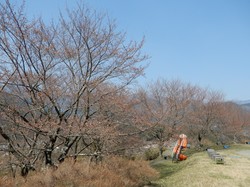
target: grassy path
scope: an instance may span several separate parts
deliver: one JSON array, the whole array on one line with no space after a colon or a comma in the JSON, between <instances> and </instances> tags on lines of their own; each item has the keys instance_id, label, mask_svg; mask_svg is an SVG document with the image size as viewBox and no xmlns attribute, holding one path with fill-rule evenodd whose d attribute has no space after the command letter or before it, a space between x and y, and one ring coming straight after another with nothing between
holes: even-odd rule
<instances>
[{"instance_id":1,"label":"grassy path","mask_svg":"<svg viewBox=\"0 0 250 187\"><path fill-rule=\"evenodd\" d=\"M159 171L161 175L160 179L154 182L153 181L154 186L171 187L181 187L185 186L190 187L230 187L250 187L250 145L233 145L229 149L217 150L225 159L225 164L217 164L212 160L209 157L205 151L203 152L196 153L189 157L188 160L177 163L172 163L171 160L166 160L159 158L151 163L153 167Z\"/></svg>"}]
</instances>

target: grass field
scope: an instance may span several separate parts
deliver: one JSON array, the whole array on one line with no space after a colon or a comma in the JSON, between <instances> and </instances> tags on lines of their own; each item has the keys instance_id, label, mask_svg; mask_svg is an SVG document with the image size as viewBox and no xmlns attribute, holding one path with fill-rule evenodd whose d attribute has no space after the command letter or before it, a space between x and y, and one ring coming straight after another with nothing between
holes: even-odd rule
<instances>
[{"instance_id":1,"label":"grass field","mask_svg":"<svg viewBox=\"0 0 250 187\"><path fill-rule=\"evenodd\" d=\"M159 180L153 182L152 186L173 187L181 187L185 186L192 187L235 187L250 187L250 145L234 145L227 149L215 150L219 153L224 157L225 163L223 164L216 164L208 155L206 151L192 154L187 160L178 163L174 163L170 160L164 160L163 158L159 158L154 161L150 164L160 172L161 176Z\"/></svg>"}]
</instances>

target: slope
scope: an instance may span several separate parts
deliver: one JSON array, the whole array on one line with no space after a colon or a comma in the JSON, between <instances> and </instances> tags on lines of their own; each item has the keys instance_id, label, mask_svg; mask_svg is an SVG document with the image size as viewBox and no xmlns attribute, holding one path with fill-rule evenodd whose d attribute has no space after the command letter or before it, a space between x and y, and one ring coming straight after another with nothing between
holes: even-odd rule
<instances>
[{"instance_id":1,"label":"slope","mask_svg":"<svg viewBox=\"0 0 250 187\"><path fill-rule=\"evenodd\" d=\"M198 187L236 186L240 186L245 187L250 186L250 180L249 176L250 166L250 145L234 145L227 149L221 150L217 150L217 152L224 156L225 164L215 164L207 155L206 151L202 152L196 153L191 156L185 161L177 163L172 163L171 160L167 160L159 159L153 162L152 161L152 166L158 170L161 174L161 178L153 183L156 186L161 186L165 187L170 186L181 187L185 186L194 187Z\"/></svg>"}]
</instances>

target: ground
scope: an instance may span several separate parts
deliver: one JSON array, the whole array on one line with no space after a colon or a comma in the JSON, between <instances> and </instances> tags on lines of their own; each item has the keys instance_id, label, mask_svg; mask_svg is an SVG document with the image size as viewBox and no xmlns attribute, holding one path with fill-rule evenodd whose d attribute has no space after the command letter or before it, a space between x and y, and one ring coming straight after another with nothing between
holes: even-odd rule
<instances>
[{"instance_id":1,"label":"ground","mask_svg":"<svg viewBox=\"0 0 250 187\"><path fill-rule=\"evenodd\" d=\"M208 155L206 151L201 152L193 154L188 158L188 160L173 164L171 160L164 160L163 158L159 158L152 162L152 166L156 168L161 174L161 178L158 180L153 182L152 186L160 186L165 187L172 186L179 187L177 186L200 187L215 187L219 186L222 187L235 186L246 187L250 186L250 179L249 175L250 167L250 145L233 145L228 149L223 149L215 150L224 157L225 163L223 164L216 164Z\"/></svg>"}]
</instances>

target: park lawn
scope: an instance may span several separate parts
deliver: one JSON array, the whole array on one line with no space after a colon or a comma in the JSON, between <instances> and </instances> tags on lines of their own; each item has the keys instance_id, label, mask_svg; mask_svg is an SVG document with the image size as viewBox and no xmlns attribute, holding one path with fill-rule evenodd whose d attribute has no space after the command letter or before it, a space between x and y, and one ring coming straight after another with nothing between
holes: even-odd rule
<instances>
[{"instance_id":1,"label":"park lawn","mask_svg":"<svg viewBox=\"0 0 250 187\"><path fill-rule=\"evenodd\" d=\"M225 163L223 164L216 164L208 155L206 151L195 153L190 156L187 160L178 163L174 163L170 160L164 160L163 158L159 158L154 161L150 164L160 172L160 179L151 183L155 186L170 187L181 187L185 186L192 187L213 187L221 186L225 187L232 186L237 186L246 187L250 186L250 145L234 145L227 149L215 150L219 153L224 157Z\"/></svg>"}]
</instances>

